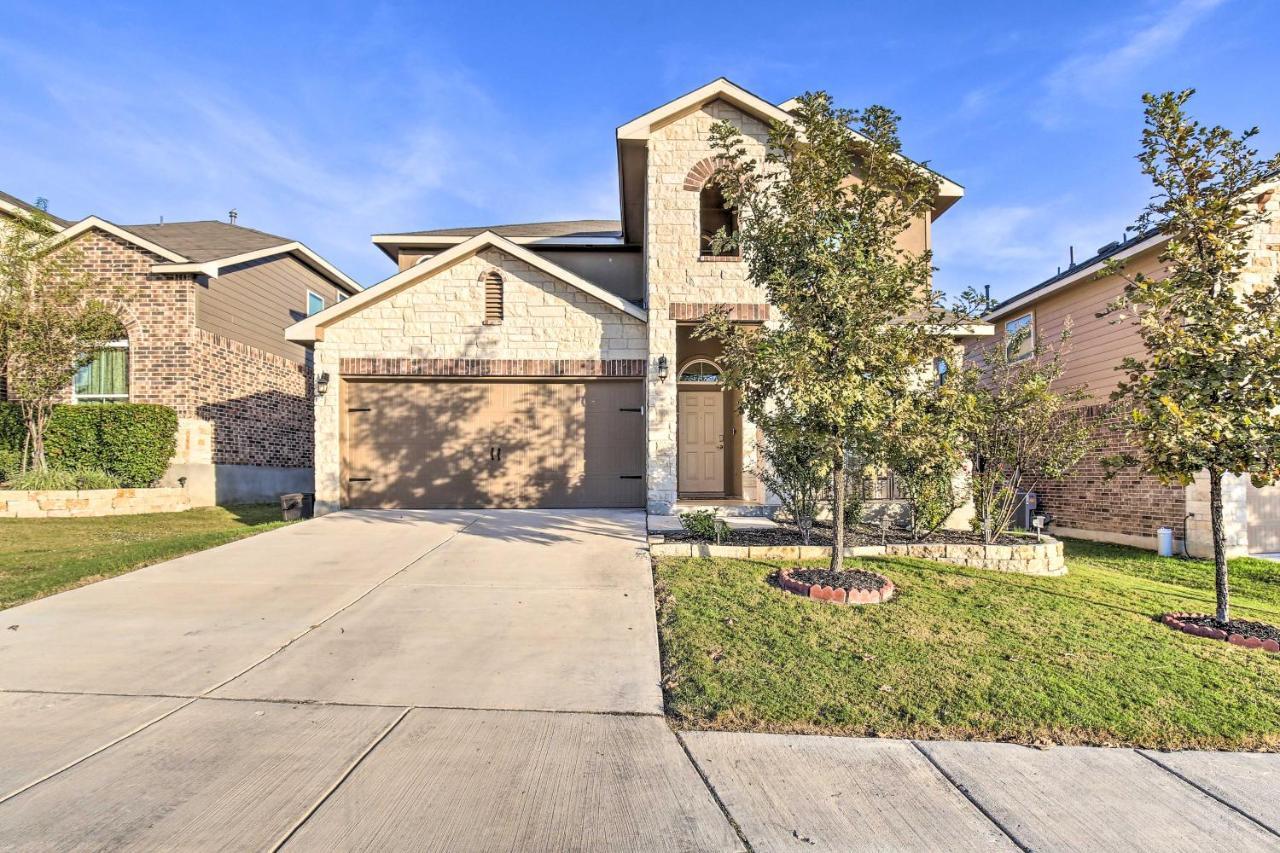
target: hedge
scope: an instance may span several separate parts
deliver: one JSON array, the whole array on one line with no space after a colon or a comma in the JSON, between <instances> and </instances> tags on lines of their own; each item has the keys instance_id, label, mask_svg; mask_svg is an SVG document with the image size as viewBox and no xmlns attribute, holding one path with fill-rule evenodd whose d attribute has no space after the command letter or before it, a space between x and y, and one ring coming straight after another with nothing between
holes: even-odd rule
<instances>
[{"instance_id":1,"label":"hedge","mask_svg":"<svg viewBox=\"0 0 1280 853\"><path fill-rule=\"evenodd\" d=\"M159 480L166 470L176 448L177 418L174 409L161 405L125 403L55 406L46 429L45 440L46 455L51 466L101 469L117 478L123 487L149 487ZM0 447L21 451L26 435L18 403L2 403L0 407Z\"/></svg>"}]
</instances>

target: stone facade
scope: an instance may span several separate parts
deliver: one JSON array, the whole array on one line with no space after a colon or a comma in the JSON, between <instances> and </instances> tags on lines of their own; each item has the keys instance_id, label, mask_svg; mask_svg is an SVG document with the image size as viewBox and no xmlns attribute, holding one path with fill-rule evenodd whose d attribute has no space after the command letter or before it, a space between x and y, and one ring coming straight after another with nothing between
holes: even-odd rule
<instances>
[{"instance_id":1,"label":"stone facade","mask_svg":"<svg viewBox=\"0 0 1280 853\"><path fill-rule=\"evenodd\" d=\"M647 505L650 513L669 514L677 499L677 382L674 368L664 382L657 377L657 361L661 356L676 364L677 317L685 311L680 305L732 304L742 313L751 305L765 305L764 293L747 278L747 265L736 258L700 258L699 193L712 169L711 127L720 120L729 121L741 130L749 155L762 161L769 128L758 119L719 99L655 131L648 142L646 194L646 264L648 323L648 349L651 372L647 397ZM755 469L756 429L744 421L742 434L743 468ZM764 495L743 495L763 500Z\"/></svg>"},{"instance_id":2,"label":"stone facade","mask_svg":"<svg viewBox=\"0 0 1280 853\"><path fill-rule=\"evenodd\" d=\"M472 371L456 372L459 363L490 364L492 375L513 375L492 366L524 361L549 365L547 375L566 375L551 368L557 362L643 361L647 354L644 322L498 249L489 248L431 275L328 325L314 348L315 375L328 373L335 385L341 376L360 372L363 363L402 361L406 375L417 376L434 361L441 375L486 375ZM340 504L340 390L331 389L315 399L316 512L330 512ZM484 277L495 270L503 277L503 321L498 324L484 324Z\"/></svg>"}]
</instances>

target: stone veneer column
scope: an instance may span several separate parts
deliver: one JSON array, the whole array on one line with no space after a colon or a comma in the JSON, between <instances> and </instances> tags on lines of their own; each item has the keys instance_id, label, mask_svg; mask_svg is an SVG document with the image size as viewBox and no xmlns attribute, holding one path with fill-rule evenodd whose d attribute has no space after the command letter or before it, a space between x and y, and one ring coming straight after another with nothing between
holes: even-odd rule
<instances>
[{"instance_id":1,"label":"stone veneer column","mask_svg":"<svg viewBox=\"0 0 1280 853\"><path fill-rule=\"evenodd\" d=\"M339 351L333 346L321 340L314 345L313 369L315 380L325 373L330 377L326 394L314 394L315 436L314 470L315 510L316 516L339 510L341 498L340 476L341 456L339 443L341 382L339 371Z\"/></svg>"},{"instance_id":2,"label":"stone veneer column","mask_svg":"<svg viewBox=\"0 0 1280 853\"><path fill-rule=\"evenodd\" d=\"M1192 557L1213 558L1213 546L1210 513L1210 490L1208 473L1203 471L1196 475L1194 482L1185 489L1186 513L1192 513L1193 517L1187 519L1187 551ZM1248 548L1247 477L1226 475L1223 480L1224 527L1228 557L1246 556ZM1175 537L1180 536L1182 532L1175 530Z\"/></svg>"}]
</instances>

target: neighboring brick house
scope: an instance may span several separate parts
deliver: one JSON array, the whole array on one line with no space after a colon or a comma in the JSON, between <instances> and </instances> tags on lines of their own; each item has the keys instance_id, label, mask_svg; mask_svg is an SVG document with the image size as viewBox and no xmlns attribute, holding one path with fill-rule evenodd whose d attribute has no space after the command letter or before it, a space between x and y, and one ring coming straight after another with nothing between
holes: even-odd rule
<instances>
[{"instance_id":1,"label":"neighboring brick house","mask_svg":"<svg viewBox=\"0 0 1280 853\"><path fill-rule=\"evenodd\" d=\"M1003 345L1004 336L1024 325L1030 326L1034 340L1055 345L1066 322L1072 326L1060 387L1085 386L1089 395L1086 411L1093 424L1098 447L1066 477L1039 489L1040 506L1052 518L1052 529L1063 535L1154 547L1158 528L1169 526L1180 540L1185 533L1190 553L1211 554L1207 475L1200 475L1191 486L1168 485L1133 468L1107 479L1101 462L1104 456L1137 449L1125 443L1116 414L1107 403L1121 376L1117 369L1124 357L1144 352L1136 326L1099 315L1121 294L1125 283L1118 275L1102 275L1107 260L1123 260L1127 272L1159 277L1165 269L1161 257L1167 239L1166 235L1142 235L1103 247L1098 254L998 304L985 318L997 327L996 341L968 341L971 358L984 346ZM1229 545L1234 554L1280 551L1280 487L1256 488L1245 478L1228 477L1224 483L1225 518ZM1248 288L1270 283L1280 271L1280 182L1261 186L1249 202L1268 215L1250 238L1250 256L1240 284Z\"/></svg>"},{"instance_id":2,"label":"neighboring brick house","mask_svg":"<svg viewBox=\"0 0 1280 853\"><path fill-rule=\"evenodd\" d=\"M777 106L721 78L617 128L621 221L585 220L382 234L372 240L397 263L400 271L375 287L288 329L288 339L314 346L314 371L328 391L316 397L316 487L319 512L341 507L526 506L634 506L665 514L687 499L729 505L739 512L767 511L770 498L753 476L756 430L738 414L735 396L721 385L717 345L692 337L697 321L715 306L728 305L736 322L760 324L772 319L762 291L750 282L740 257L715 253L709 237L732 218L710 177L715 167L710 128L721 119L740 127L753 154L762 155L770 121L791 122L790 102ZM940 189L933 211L904 234L903 244L919 251L930 246L932 222L962 196L963 188L938 175Z\"/></svg>"},{"instance_id":3,"label":"neighboring brick house","mask_svg":"<svg viewBox=\"0 0 1280 853\"><path fill-rule=\"evenodd\" d=\"M360 291L360 286L300 242L226 222L206 221L121 226L93 216L75 222L53 218L58 233L49 241L52 247L74 247L85 270L103 284L103 298L113 305L121 322L121 337L78 374L67 394L67 402L94 403L123 400L172 406L180 418L178 451L165 480L171 485L184 478L196 504L241 502L276 498L282 492L312 490L313 414L309 350L284 338L284 327ZM8 196L0 196L0 213L13 217L34 208Z\"/></svg>"}]
</instances>

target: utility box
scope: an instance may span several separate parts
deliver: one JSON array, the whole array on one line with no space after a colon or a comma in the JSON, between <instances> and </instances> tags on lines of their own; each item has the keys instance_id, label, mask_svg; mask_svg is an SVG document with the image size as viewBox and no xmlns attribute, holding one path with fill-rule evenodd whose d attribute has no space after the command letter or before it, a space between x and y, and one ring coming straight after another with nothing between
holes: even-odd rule
<instances>
[{"instance_id":1,"label":"utility box","mask_svg":"<svg viewBox=\"0 0 1280 853\"><path fill-rule=\"evenodd\" d=\"M312 518L314 511L314 493L290 493L281 495L280 501L283 521L292 521Z\"/></svg>"}]
</instances>

